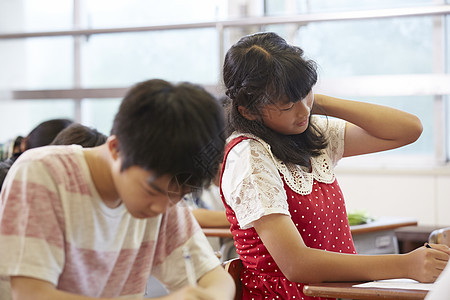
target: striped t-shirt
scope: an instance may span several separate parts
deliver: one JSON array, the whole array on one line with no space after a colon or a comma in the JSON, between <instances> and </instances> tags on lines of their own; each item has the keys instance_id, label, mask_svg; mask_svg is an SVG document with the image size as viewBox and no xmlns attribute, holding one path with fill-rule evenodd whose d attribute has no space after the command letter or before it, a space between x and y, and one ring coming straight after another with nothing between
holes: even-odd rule
<instances>
[{"instance_id":1,"label":"striped t-shirt","mask_svg":"<svg viewBox=\"0 0 450 300\"><path fill-rule=\"evenodd\" d=\"M185 245L189 245L197 277L198 278L219 265L218 260L188 208L179 205L173 206L160 216L147 219L138 219L131 216L123 204L113 209L106 206L102 201L94 185L80 145L70 146L50 146L28 150L17 160L9 172L1 192L0 223L0 275L33 277L53 283L58 289L78 294L95 297L109 297L143 295L149 275L156 277L170 290L179 288L187 283L182 249Z\"/></svg>"}]
</instances>

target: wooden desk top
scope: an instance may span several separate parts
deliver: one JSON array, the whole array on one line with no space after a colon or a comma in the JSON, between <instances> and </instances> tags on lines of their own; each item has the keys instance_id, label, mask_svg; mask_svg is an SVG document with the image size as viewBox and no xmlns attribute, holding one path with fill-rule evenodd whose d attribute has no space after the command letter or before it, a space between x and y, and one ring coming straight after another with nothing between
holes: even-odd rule
<instances>
[{"instance_id":1,"label":"wooden desk top","mask_svg":"<svg viewBox=\"0 0 450 300\"><path fill-rule=\"evenodd\" d=\"M389 230L393 230L397 228L408 226L417 226L417 220L409 218L382 217L376 219L376 220L366 224L356 225L350 226L351 228L352 235L359 234L367 233L371 232Z\"/></svg>"},{"instance_id":2,"label":"wooden desk top","mask_svg":"<svg viewBox=\"0 0 450 300\"><path fill-rule=\"evenodd\" d=\"M351 226L352 235L368 233L378 231L389 230L393 230L400 227L409 226L417 226L417 221L413 219L407 218L382 217L374 221L367 224L357 225ZM203 228L202 230L206 236L217 237L233 237L229 229L230 228Z\"/></svg>"},{"instance_id":3,"label":"wooden desk top","mask_svg":"<svg viewBox=\"0 0 450 300\"><path fill-rule=\"evenodd\" d=\"M205 236L214 237L233 237L231 233L229 228L202 228L202 230L205 235Z\"/></svg>"},{"instance_id":4,"label":"wooden desk top","mask_svg":"<svg viewBox=\"0 0 450 300\"><path fill-rule=\"evenodd\" d=\"M305 285L303 289L304 294L308 296L319 297L341 298L354 299L375 299L420 300L424 299L428 291L424 290L396 289L379 288L357 287L352 286L359 283L352 283L346 282L344 283L325 283Z\"/></svg>"}]
</instances>

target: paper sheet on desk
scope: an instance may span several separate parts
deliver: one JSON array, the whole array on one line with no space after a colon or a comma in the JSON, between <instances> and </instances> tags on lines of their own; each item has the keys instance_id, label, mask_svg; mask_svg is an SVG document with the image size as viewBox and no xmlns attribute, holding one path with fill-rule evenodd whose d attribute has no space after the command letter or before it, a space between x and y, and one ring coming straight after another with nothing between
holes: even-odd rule
<instances>
[{"instance_id":1,"label":"paper sheet on desk","mask_svg":"<svg viewBox=\"0 0 450 300\"><path fill-rule=\"evenodd\" d=\"M380 288L403 289L425 290L429 291L431 288L433 284L431 283L421 283L417 281L410 279L391 279L389 280L382 280L369 282L355 285L352 286L355 287L365 287Z\"/></svg>"}]
</instances>

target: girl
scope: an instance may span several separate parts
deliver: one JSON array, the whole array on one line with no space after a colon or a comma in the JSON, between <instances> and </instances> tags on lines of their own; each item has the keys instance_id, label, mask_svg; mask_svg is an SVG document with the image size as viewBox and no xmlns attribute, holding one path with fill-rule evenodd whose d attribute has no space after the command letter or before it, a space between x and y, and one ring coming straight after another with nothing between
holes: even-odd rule
<instances>
[{"instance_id":1,"label":"girl","mask_svg":"<svg viewBox=\"0 0 450 300\"><path fill-rule=\"evenodd\" d=\"M445 266L450 252L445 245L433 245L434 250L422 247L407 254L365 256L356 254L347 218L344 200L333 170L340 158L392 149L414 142L422 132L421 122L416 116L394 109L377 105L334 98L329 96L313 94L312 89L317 80L316 67L313 61L305 59L300 48L291 45L274 33L260 33L244 37L229 49L225 57L223 76L229 98L228 125L231 133L226 149L221 181L221 191L237 250L244 267L241 276L244 299L299 299L308 298L302 293L303 283L330 281L357 281L407 277L423 282L433 282ZM327 119L313 114L324 114L335 118Z\"/></svg>"}]
</instances>

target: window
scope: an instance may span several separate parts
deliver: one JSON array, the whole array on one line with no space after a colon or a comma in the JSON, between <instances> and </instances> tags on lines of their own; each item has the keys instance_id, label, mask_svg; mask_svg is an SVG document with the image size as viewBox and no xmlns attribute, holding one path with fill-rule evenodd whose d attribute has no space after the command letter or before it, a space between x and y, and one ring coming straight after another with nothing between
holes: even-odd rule
<instances>
[{"instance_id":1,"label":"window","mask_svg":"<svg viewBox=\"0 0 450 300\"><path fill-rule=\"evenodd\" d=\"M448 161L450 144L448 137L450 109L446 104L450 93L449 26L450 5L429 0L402 1L396 0L359 1L353 0L283 0L195 0L191 1L173 0L154 2L143 0L122 0L118 1L98 0L61 0L56 2L48 0L18 0L0 2L0 108L3 113L0 122L0 143L19 134L23 135L45 119L60 117L72 118L108 134L121 98L128 87L142 80L155 77L173 81L189 81L201 84L216 94L221 95L221 66L226 50L243 35L258 31L271 30L303 48L307 56L319 64L319 81L317 91L344 98L357 99L393 106L418 115L424 124L424 133L416 143L400 149L364 156L352 161L358 164L379 166L378 156L382 155L384 162L405 166L420 162L430 165L442 165Z\"/></svg>"},{"instance_id":2,"label":"window","mask_svg":"<svg viewBox=\"0 0 450 300\"><path fill-rule=\"evenodd\" d=\"M87 87L104 87L127 86L149 78L162 78L172 81L190 81L209 85L218 83L220 73L219 68L217 34L213 28L199 29L172 30L130 33L125 34L121 33L115 34L92 36L87 42L83 42L82 55L82 86Z\"/></svg>"}]
</instances>

